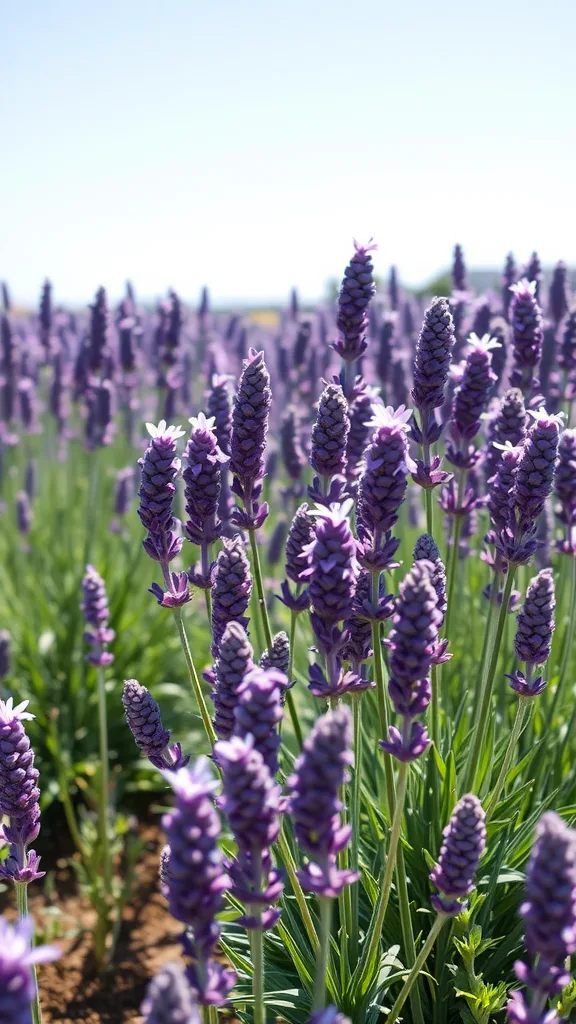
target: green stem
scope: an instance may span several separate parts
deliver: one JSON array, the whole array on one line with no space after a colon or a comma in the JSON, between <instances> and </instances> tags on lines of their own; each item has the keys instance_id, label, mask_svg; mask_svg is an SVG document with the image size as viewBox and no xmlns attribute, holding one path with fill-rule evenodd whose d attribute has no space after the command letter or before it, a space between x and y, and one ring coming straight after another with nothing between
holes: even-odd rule
<instances>
[{"instance_id":1,"label":"green stem","mask_svg":"<svg viewBox=\"0 0 576 1024\"><path fill-rule=\"evenodd\" d=\"M174 618L176 622L181 643L190 678L207 737L211 747L216 741L216 734L207 708L199 678L196 671L189 645L188 640L183 621L182 607L173 607Z\"/></svg>"},{"instance_id":2,"label":"green stem","mask_svg":"<svg viewBox=\"0 0 576 1024\"><path fill-rule=\"evenodd\" d=\"M266 605L260 561L256 538L254 530L250 530L249 534L252 559L252 565L256 587L257 599L263 627L267 649L271 650L273 641L270 623Z\"/></svg>"},{"instance_id":3,"label":"green stem","mask_svg":"<svg viewBox=\"0 0 576 1024\"><path fill-rule=\"evenodd\" d=\"M512 759L513 754L523 727L525 717L533 698L528 698L520 696L513 726L500 772L492 795L486 810L486 823L490 820L494 813L504 787Z\"/></svg>"},{"instance_id":4,"label":"green stem","mask_svg":"<svg viewBox=\"0 0 576 1024\"><path fill-rule=\"evenodd\" d=\"M218 1024L219 1017L218 1016L218 1008L215 1006L204 1007L205 1015L205 1019L208 1024Z\"/></svg>"},{"instance_id":5,"label":"green stem","mask_svg":"<svg viewBox=\"0 0 576 1024\"><path fill-rule=\"evenodd\" d=\"M508 607L517 567L511 563L508 569L496 631L487 674L481 687L479 705L479 712L476 717L463 784L463 792L473 792L477 773L488 722L494 679L498 662L499 653L502 636L508 612Z\"/></svg>"},{"instance_id":6,"label":"green stem","mask_svg":"<svg viewBox=\"0 0 576 1024\"><path fill-rule=\"evenodd\" d=\"M109 835L109 762L106 693L104 668L99 666L97 679L98 695L99 737L100 749L100 790L99 817L100 837L102 849L102 862L106 894L111 895L112 877L112 868Z\"/></svg>"},{"instance_id":7,"label":"green stem","mask_svg":"<svg viewBox=\"0 0 576 1024\"><path fill-rule=\"evenodd\" d=\"M447 593L447 606L444 635L447 637L451 636L452 615L454 607L454 593L457 574L457 569L459 562L459 544L463 521L463 517L459 515L455 517L451 548L449 550L449 559Z\"/></svg>"},{"instance_id":8,"label":"green stem","mask_svg":"<svg viewBox=\"0 0 576 1024\"><path fill-rule=\"evenodd\" d=\"M285 868L299 909L301 918L307 933L311 946L316 954L319 950L320 946L319 941L309 909L301 886L297 876L296 866L293 859L292 854L285 835L283 826L281 829L278 841L283 864Z\"/></svg>"},{"instance_id":9,"label":"green stem","mask_svg":"<svg viewBox=\"0 0 576 1024\"><path fill-rule=\"evenodd\" d=\"M356 976L359 985L366 974L372 974L375 968L378 950L389 899L399 843L406 791L407 781L407 763L400 762L399 766L394 815L389 840L386 861L381 879L379 897L373 912L362 955L351 984L356 987Z\"/></svg>"},{"instance_id":10,"label":"green stem","mask_svg":"<svg viewBox=\"0 0 576 1024\"><path fill-rule=\"evenodd\" d=\"M403 850L400 844L397 851L396 880L401 926L406 962L414 962L416 958L416 951L412 921L410 910L406 873ZM425 1024L420 997L420 984L418 981L410 995L410 999L414 1024Z\"/></svg>"},{"instance_id":11,"label":"green stem","mask_svg":"<svg viewBox=\"0 0 576 1024\"><path fill-rule=\"evenodd\" d=\"M265 1024L266 1014L264 999L264 969L263 946L263 931L258 925L258 919L261 915L261 909L254 908L257 921L257 927L250 929L250 941L252 957L253 971L253 987L254 1009L253 1020L255 1024Z\"/></svg>"},{"instance_id":12,"label":"green stem","mask_svg":"<svg viewBox=\"0 0 576 1024\"><path fill-rule=\"evenodd\" d=\"M291 688L286 692L286 700L293 728L298 745L301 749L303 745L303 736ZM288 680L291 683L294 677L294 649L296 629L296 622L298 613L292 610L291 615L289 646Z\"/></svg>"},{"instance_id":13,"label":"green stem","mask_svg":"<svg viewBox=\"0 0 576 1024\"><path fill-rule=\"evenodd\" d=\"M332 897L319 896L320 914L320 948L317 955L313 1007L314 1011L322 1010L325 1006L326 990L326 982L328 967L328 959L330 940L332 905Z\"/></svg>"},{"instance_id":14,"label":"green stem","mask_svg":"<svg viewBox=\"0 0 576 1024\"><path fill-rule=\"evenodd\" d=\"M475 722L477 718L482 679L485 669L486 660L493 638L493 632L494 616L497 606L497 601L500 585L500 573L496 572L494 577L490 594L490 598L484 633L482 650L476 680L472 721Z\"/></svg>"},{"instance_id":15,"label":"green stem","mask_svg":"<svg viewBox=\"0 0 576 1024\"><path fill-rule=\"evenodd\" d=\"M567 683L568 677L568 668L572 651L576 613L576 555L572 555L569 613L569 617L565 634L561 665L556 690L551 705L549 715L549 721L552 722L555 711L560 701L560 697L563 693Z\"/></svg>"},{"instance_id":16,"label":"green stem","mask_svg":"<svg viewBox=\"0 0 576 1024\"><path fill-rule=\"evenodd\" d=\"M354 742L354 774L352 783L351 802L351 823L352 827L351 842L351 867L354 872L359 873L359 850L361 798L362 747L361 710L361 695L354 695L352 699ZM352 912L352 925L350 939L350 950L351 962L354 969L358 959L359 929L359 882L351 886Z\"/></svg>"},{"instance_id":17,"label":"green stem","mask_svg":"<svg viewBox=\"0 0 576 1024\"><path fill-rule=\"evenodd\" d=\"M374 663L374 672L376 685L379 721L381 734L384 739L388 739L389 726L384 677L384 669L381 642L380 623L372 621L372 640ZM384 757L384 767L387 803L390 817L393 813L395 796L393 769L390 758ZM371 583L371 601L375 606L378 600L379 582L379 572L373 572Z\"/></svg>"},{"instance_id":18,"label":"green stem","mask_svg":"<svg viewBox=\"0 0 576 1024\"><path fill-rule=\"evenodd\" d=\"M28 904L27 883L16 882L15 885L18 916L20 920L28 916ZM34 995L31 1002L31 1008L33 1024L41 1024L42 1018L39 997L39 993L37 979L37 974L35 965L31 965L31 970L34 989Z\"/></svg>"},{"instance_id":19,"label":"green stem","mask_svg":"<svg viewBox=\"0 0 576 1024\"><path fill-rule=\"evenodd\" d=\"M439 913L436 918L428 937L407 979L386 1020L385 1024L395 1024L396 1021L406 1001L417 978L434 946L436 939L449 915Z\"/></svg>"}]
</instances>

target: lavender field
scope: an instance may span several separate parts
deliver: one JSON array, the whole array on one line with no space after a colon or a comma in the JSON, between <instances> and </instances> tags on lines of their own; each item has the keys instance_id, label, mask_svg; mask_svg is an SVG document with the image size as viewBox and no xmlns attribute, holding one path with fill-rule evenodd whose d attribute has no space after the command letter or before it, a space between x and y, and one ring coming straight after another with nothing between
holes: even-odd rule
<instances>
[{"instance_id":1,"label":"lavender field","mask_svg":"<svg viewBox=\"0 0 576 1024\"><path fill-rule=\"evenodd\" d=\"M576 1019L576 829L576 556L576 313L568 268L560 261L545 280L536 252L523 264L507 256L500 281L480 295L471 287L462 248L455 246L447 296L417 296L381 263L376 246L354 243L337 299L311 308L294 291L278 317L213 311L207 289L194 309L172 290L154 309L144 307L131 284L116 305L101 287L83 311L65 309L47 280L34 313L12 307L9 286L3 286L0 364L0 1024L48 1021L295 1024L545 1024Z\"/></svg>"}]
</instances>

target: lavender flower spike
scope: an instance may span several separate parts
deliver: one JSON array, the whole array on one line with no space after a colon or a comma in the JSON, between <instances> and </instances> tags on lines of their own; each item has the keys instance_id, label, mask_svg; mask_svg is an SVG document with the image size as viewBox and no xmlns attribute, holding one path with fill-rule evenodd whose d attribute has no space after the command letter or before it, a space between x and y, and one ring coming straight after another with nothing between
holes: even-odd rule
<instances>
[{"instance_id":1,"label":"lavender flower spike","mask_svg":"<svg viewBox=\"0 0 576 1024\"><path fill-rule=\"evenodd\" d=\"M39 857L32 851L26 849L37 837L40 830L40 817L38 780L39 774L34 765L34 754L22 723L35 717L26 710L29 702L25 701L14 707L12 697L5 702L0 699L0 819L4 816L9 817L9 824L0 825L0 839L10 844L10 851L0 870L0 874L14 881L27 883L44 876L44 872L38 872Z\"/></svg>"},{"instance_id":2,"label":"lavender flower spike","mask_svg":"<svg viewBox=\"0 0 576 1024\"><path fill-rule=\"evenodd\" d=\"M180 467L180 462L176 450L176 441L185 434L180 427L166 425L166 420L161 420L157 427L150 423L145 424L152 440L142 459L138 460L143 474L139 491L140 503L138 514L149 533L143 544L148 555L160 563L167 589L165 593L156 583L150 589L164 607L180 606L190 600L185 573L180 574L170 573L168 565L181 551L183 540L178 534L178 522L173 515L172 506L176 488L174 481Z\"/></svg>"},{"instance_id":3,"label":"lavender flower spike","mask_svg":"<svg viewBox=\"0 0 576 1024\"><path fill-rule=\"evenodd\" d=\"M303 503L296 511L290 527L286 543L286 554L285 571L288 578L282 585L282 602L293 611L298 612L305 610L308 606L308 597L307 592L299 593L301 585L300 575L304 564L302 557L304 551L314 538L315 528L314 520L308 509L308 503ZM293 596L288 581L289 579L297 585L297 593Z\"/></svg>"},{"instance_id":4,"label":"lavender flower spike","mask_svg":"<svg viewBox=\"0 0 576 1024\"><path fill-rule=\"evenodd\" d=\"M232 489L241 499L246 507L244 515L236 513L235 523L243 529L255 529L262 525L268 511L265 503L261 508L257 500L260 494L265 470L264 457L271 400L270 377L264 361L264 353L250 348L238 385L233 408L230 469L234 477Z\"/></svg>"},{"instance_id":5,"label":"lavender flower spike","mask_svg":"<svg viewBox=\"0 0 576 1024\"><path fill-rule=\"evenodd\" d=\"M221 470L229 463L229 458L219 448L215 432L213 418L208 419L201 413L196 417L189 418L192 429L184 454L184 471L186 512L188 517L185 527L187 537L190 542L200 547L202 562L200 574L195 573L192 582L208 590L211 585L211 568L209 562L209 547L221 536L222 525L218 518L218 513L221 484Z\"/></svg>"},{"instance_id":6,"label":"lavender flower spike","mask_svg":"<svg viewBox=\"0 0 576 1024\"><path fill-rule=\"evenodd\" d=\"M320 397L316 421L312 429L310 461L312 468L320 479L323 492L328 495L330 481L335 477L342 477L346 470L346 451L350 426L347 401L340 385L335 383L327 383ZM320 484L315 480L313 497L317 498Z\"/></svg>"},{"instance_id":7,"label":"lavender flower spike","mask_svg":"<svg viewBox=\"0 0 576 1024\"><path fill-rule=\"evenodd\" d=\"M485 334L481 339L471 333L469 340L469 348L460 382L455 391L449 428L451 439L447 446L447 457L455 465L462 469L472 469L480 457L480 452L475 450L473 445L468 445L479 431L482 417L497 379L491 367L492 359L492 350L499 347L499 343Z\"/></svg>"},{"instance_id":8,"label":"lavender flower spike","mask_svg":"<svg viewBox=\"0 0 576 1024\"><path fill-rule=\"evenodd\" d=\"M532 680L532 667L546 663L550 654L552 637L555 626L554 618L555 600L554 580L552 570L548 568L540 571L536 577L531 580L528 586L524 605L517 618L517 630L515 638L515 651L518 659L526 663L529 674L528 678L519 670L508 676L511 687L523 697L535 697L544 690L547 681L540 677Z\"/></svg>"},{"instance_id":9,"label":"lavender flower spike","mask_svg":"<svg viewBox=\"0 0 576 1024\"><path fill-rule=\"evenodd\" d=\"M525 900L520 909L520 914L524 920L527 951L533 962L532 966L520 961L515 962L514 968L518 980L532 990L532 999L529 1005L522 993L513 990L507 1008L508 1021L512 1024L527 1024L532 1021L542 1024L552 1024L557 1018L555 1012L546 1014L544 1009L548 999L558 994L570 982L570 975L563 964L576 950L576 834L553 812L546 812L538 823L536 837L527 870Z\"/></svg>"},{"instance_id":10,"label":"lavender flower spike","mask_svg":"<svg viewBox=\"0 0 576 1024\"><path fill-rule=\"evenodd\" d=\"M280 738L277 727L283 716L281 705L281 696L288 686L288 679L283 673L274 668L264 669L254 666L244 677L237 694L238 698L234 713L235 719L233 735L244 737L249 734L253 737L255 747L260 753L272 776L276 774L278 767L278 751L280 744Z\"/></svg>"},{"instance_id":11,"label":"lavender flower spike","mask_svg":"<svg viewBox=\"0 0 576 1024\"><path fill-rule=\"evenodd\" d=\"M227 817L238 847L237 859L229 868L233 883L233 894L249 908L250 914L240 920L245 927L266 929L273 927L281 913L272 907L282 894L283 886L279 872L273 868L270 853L271 846L278 838L280 826L280 786L276 785L260 753L255 747L253 737L249 735L244 738L236 736L229 741L218 742L214 748L215 756L223 771L223 795L217 803Z\"/></svg>"},{"instance_id":12,"label":"lavender flower spike","mask_svg":"<svg viewBox=\"0 0 576 1024\"><path fill-rule=\"evenodd\" d=\"M554 494L559 503L557 514L558 518L566 527L566 540L559 545L561 552L572 554L576 554L576 540L574 535L576 524L576 429L567 429L561 434L558 447L558 460L554 477Z\"/></svg>"},{"instance_id":13,"label":"lavender flower spike","mask_svg":"<svg viewBox=\"0 0 576 1024\"><path fill-rule=\"evenodd\" d=\"M414 386L412 390L412 396L414 403L421 413L429 414L433 410L443 405L447 380L455 340L454 323L447 298L434 298L431 305L425 312L424 321L417 343L414 370Z\"/></svg>"},{"instance_id":14,"label":"lavender flower spike","mask_svg":"<svg viewBox=\"0 0 576 1024\"><path fill-rule=\"evenodd\" d=\"M545 504L547 498L551 493L558 452L560 426L563 422L563 414L549 415L543 407L537 411L531 411L534 421L521 457L516 478L514 495L520 531L526 531L532 529Z\"/></svg>"},{"instance_id":15,"label":"lavender flower spike","mask_svg":"<svg viewBox=\"0 0 576 1024\"><path fill-rule=\"evenodd\" d=\"M31 917L25 917L13 926L0 917L0 1020L8 1024L31 1024L31 1002L36 998L36 986L34 976L34 965L59 959L60 951L56 946L43 945L32 947L33 923Z\"/></svg>"},{"instance_id":16,"label":"lavender flower spike","mask_svg":"<svg viewBox=\"0 0 576 1024\"><path fill-rule=\"evenodd\" d=\"M446 580L446 569L440 555L440 552L436 543L430 534L425 533L418 537L414 548L413 557L414 561L428 560L434 567L430 579L438 598L438 609L444 618L447 610Z\"/></svg>"},{"instance_id":17,"label":"lavender flower spike","mask_svg":"<svg viewBox=\"0 0 576 1024\"><path fill-rule=\"evenodd\" d=\"M289 810L293 818L297 842L311 859L299 873L299 878L304 889L329 897L336 897L344 886L358 880L355 873L337 868L337 855L348 843L352 826L341 825L340 814L342 807L339 792L347 777L347 767L354 762L351 751L352 729L351 716L348 708L343 705L319 718L304 744L302 752L295 764L295 773L288 781L290 791Z\"/></svg>"},{"instance_id":18,"label":"lavender flower spike","mask_svg":"<svg viewBox=\"0 0 576 1024\"><path fill-rule=\"evenodd\" d=\"M189 761L189 756L183 756L180 744L175 744L169 747L170 732L163 727L159 706L148 690L134 679L125 680L122 698L128 725L139 748L156 768L175 770L186 765Z\"/></svg>"},{"instance_id":19,"label":"lavender flower spike","mask_svg":"<svg viewBox=\"0 0 576 1024\"><path fill-rule=\"evenodd\" d=\"M355 253L345 271L338 300L337 325L341 338L332 346L345 362L352 363L357 361L367 348L365 337L368 327L367 309L375 291L371 253L376 247L375 245L361 246L354 240Z\"/></svg>"},{"instance_id":20,"label":"lavender flower spike","mask_svg":"<svg viewBox=\"0 0 576 1024\"><path fill-rule=\"evenodd\" d=\"M149 983L144 1001L141 1006L145 1024L202 1024L198 1008L183 968L178 963L166 963Z\"/></svg>"},{"instance_id":21,"label":"lavender flower spike","mask_svg":"<svg viewBox=\"0 0 576 1024\"><path fill-rule=\"evenodd\" d=\"M525 395L530 393L533 387L537 387L537 380L533 378L541 359L543 338L542 314L536 298L536 281L529 281L524 278L517 283L511 286L512 300L509 313L512 330L512 339L514 367L510 382L521 389Z\"/></svg>"},{"instance_id":22,"label":"lavender flower spike","mask_svg":"<svg viewBox=\"0 0 576 1024\"><path fill-rule=\"evenodd\" d=\"M218 783L212 778L206 758L201 758L190 768L182 768L175 772L165 771L165 777L174 790L176 806L162 818L170 850L169 860L165 872L165 890L171 914L189 930L184 941L186 951L193 960L187 971L189 982L203 1005L222 1005L235 980L235 975L213 959L220 928L215 919L223 908L223 891L232 884L224 866L223 856L218 845L220 822L213 804L212 794Z\"/></svg>"},{"instance_id":23,"label":"lavender flower spike","mask_svg":"<svg viewBox=\"0 0 576 1024\"><path fill-rule=\"evenodd\" d=\"M358 536L362 546L360 558L361 564L369 570L381 570L388 567L398 545L398 540L391 541L390 532L398 518L398 511L405 498L408 472L416 468L410 457L406 435L411 412L402 406L396 409L375 404L371 425L374 431L371 442L365 454L363 471L359 481L357 518Z\"/></svg>"},{"instance_id":24,"label":"lavender flower spike","mask_svg":"<svg viewBox=\"0 0 576 1024\"><path fill-rule=\"evenodd\" d=\"M236 621L246 628L249 620L244 614L249 604L252 587L249 564L241 539L236 537L230 540L224 540L222 549L217 557L214 583L212 589L212 629L213 637L212 652L216 657L227 624L232 621Z\"/></svg>"},{"instance_id":25,"label":"lavender flower spike","mask_svg":"<svg viewBox=\"0 0 576 1024\"><path fill-rule=\"evenodd\" d=\"M104 581L93 566L88 564L82 583L83 599L81 607L87 626L92 627L84 632L84 638L94 650L87 655L87 660L98 666L108 666L114 659L114 655L106 650L107 646L115 637L115 632L108 627L109 617L109 611L107 595Z\"/></svg>"},{"instance_id":26,"label":"lavender flower spike","mask_svg":"<svg viewBox=\"0 0 576 1024\"><path fill-rule=\"evenodd\" d=\"M216 733L220 739L229 739L234 729L235 721L234 713L238 702L238 692L246 675L254 668L253 652L244 627L238 622L233 620L226 625L218 651L218 656L210 677L214 684L214 689L211 695L215 708L215 717L214 724Z\"/></svg>"},{"instance_id":27,"label":"lavender flower spike","mask_svg":"<svg viewBox=\"0 0 576 1024\"><path fill-rule=\"evenodd\" d=\"M430 875L431 882L439 892L431 898L432 906L441 914L456 915L464 909L461 900L473 890L475 875L486 844L485 814L478 798L472 794L467 794L456 804L450 822L443 832L444 838L438 860Z\"/></svg>"},{"instance_id":28,"label":"lavender flower spike","mask_svg":"<svg viewBox=\"0 0 576 1024\"><path fill-rule=\"evenodd\" d=\"M392 726L388 740L380 740L380 746L384 751L404 762L415 760L426 750L430 742L425 727L414 720L426 711L431 699L431 686L428 672L438 653L438 632L443 616L438 606L438 596L432 582L434 567L432 562L422 560L414 563L401 585L389 641L391 650L389 692L396 711L403 719L402 733Z\"/></svg>"}]
</instances>

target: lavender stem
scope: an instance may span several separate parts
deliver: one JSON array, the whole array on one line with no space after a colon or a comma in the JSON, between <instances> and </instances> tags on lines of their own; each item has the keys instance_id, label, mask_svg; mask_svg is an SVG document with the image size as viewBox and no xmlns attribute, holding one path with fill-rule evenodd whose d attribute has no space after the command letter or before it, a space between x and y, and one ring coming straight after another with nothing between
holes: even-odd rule
<instances>
[{"instance_id":1,"label":"lavender stem","mask_svg":"<svg viewBox=\"0 0 576 1024\"><path fill-rule=\"evenodd\" d=\"M299 748L302 749L303 743L303 734L297 714L294 700L291 688L286 691L286 700L293 728ZM293 681L294 661L294 651L296 628L297 612L292 609L291 614L289 645L289 649L288 679L290 683ZM297 595L300 588L298 586Z\"/></svg>"},{"instance_id":2,"label":"lavender stem","mask_svg":"<svg viewBox=\"0 0 576 1024\"><path fill-rule=\"evenodd\" d=\"M364 973L372 974L376 965L377 954L389 899L399 843L407 783L407 763L401 761L399 765L396 795L396 801L385 864L379 888L380 894L370 924L361 958L357 968L357 972L360 984ZM390 755L385 755L386 760Z\"/></svg>"},{"instance_id":3,"label":"lavender stem","mask_svg":"<svg viewBox=\"0 0 576 1024\"><path fill-rule=\"evenodd\" d=\"M320 946L318 937L305 898L303 891L297 876L296 867L282 826L278 841L283 864L286 869L294 894L311 946L315 953L318 953Z\"/></svg>"},{"instance_id":4,"label":"lavender stem","mask_svg":"<svg viewBox=\"0 0 576 1024\"><path fill-rule=\"evenodd\" d=\"M15 885L18 915L20 920L28 917L28 883L16 882ZM42 1019L37 978L36 966L33 963L30 967L34 984L34 996L31 1003L31 1011L33 1024L41 1024Z\"/></svg>"},{"instance_id":5,"label":"lavender stem","mask_svg":"<svg viewBox=\"0 0 576 1024\"><path fill-rule=\"evenodd\" d=\"M273 641L271 628L266 605L261 568L258 549L254 530L250 530L249 533L252 558L252 564L256 589L257 599L265 637L266 646L268 650L272 650Z\"/></svg>"},{"instance_id":6,"label":"lavender stem","mask_svg":"<svg viewBox=\"0 0 576 1024\"><path fill-rule=\"evenodd\" d=\"M325 1007L326 985L331 928L332 906L332 897L319 896L320 914L320 948L317 955L313 1007L315 1011L321 1010Z\"/></svg>"},{"instance_id":7,"label":"lavender stem","mask_svg":"<svg viewBox=\"0 0 576 1024\"><path fill-rule=\"evenodd\" d=\"M351 867L354 872L359 873L359 842L361 798L362 744L361 713L361 695L352 696L354 759L354 771L351 796L351 822L352 826L351 843ZM352 924L350 938L350 952L352 965L355 966L358 960L359 928L359 885L355 884L352 888L351 898L352 902Z\"/></svg>"},{"instance_id":8,"label":"lavender stem","mask_svg":"<svg viewBox=\"0 0 576 1024\"><path fill-rule=\"evenodd\" d=\"M479 711L475 721L473 737L466 767L462 792L473 792L481 753L487 726L494 679L496 672L501 641L508 612L509 602L517 569L517 565L510 563L508 570L488 671L480 690Z\"/></svg>"},{"instance_id":9,"label":"lavender stem","mask_svg":"<svg viewBox=\"0 0 576 1024\"><path fill-rule=\"evenodd\" d=\"M265 1024L266 1014L264 999L264 968L263 945L263 931L261 925L262 910L258 904L250 908L255 919L256 926L250 929L250 941L253 969L253 979L252 983L254 1004L254 1011L253 1018L254 1024ZM260 871L256 871L255 888L260 889Z\"/></svg>"},{"instance_id":10,"label":"lavender stem","mask_svg":"<svg viewBox=\"0 0 576 1024\"><path fill-rule=\"evenodd\" d=\"M561 693L565 688L568 677L568 668L572 651L576 613L576 554L571 557L571 577L569 611L569 617L566 629L563 648L561 665L556 690L550 707L549 720L552 721L556 709L558 705Z\"/></svg>"},{"instance_id":11,"label":"lavender stem","mask_svg":"<svg viewBox=\"0 0 576 1024\"><path fill-rule=\"evenodd\" d=\"M112 880L112 868L109 838L109 770L108 735L107 718L107 708L105 682L105 671L103 666L99 666L97 672L99 732L100 756L100 792L99 815L100 835L102 847L102 865L106 892L110 895Z\"/></svg>"},{"instance_id":12,"label":"lavender stem","mask_svg":"<svg viewBox=\"0 0 576 1024\"><path fill-rule=\"evenodd\" d=\"M203 722L207 738L211 748L216 741L217 738L206 704L199 679L196 671L183 621L182 611L181 607L175 606L173 611L183 651L194 693Z\"/></svg>"},{"instance_id":13,"label":"lavender stem","mask_svg":"<svg viewBox=\"0 0 576 1024\"><path fill-rule=\"evenodd\" d=\"M532 699L519 696L518 704L515 719L502 765L493 793L486 810L486 823L490 820L496 808L505 784L514 751L523 727ZM528 663L526 672L527 683L531 682L532 665Z\"/></svg>"},{"instance_id":14,"label":"lavender stem","mask_svg":"<svg viewBox=\"0 0 576 1024\"><path fill-rule=\"evenodd\" d=\"M426 961L446 920L448 919L448 915L439 913L436 918L428 937L420 953L417 958L411 971L392 1009L386 1020L385 1024L395 1024L402 1009L420 972Z\"/></svg>"}]
</instances>

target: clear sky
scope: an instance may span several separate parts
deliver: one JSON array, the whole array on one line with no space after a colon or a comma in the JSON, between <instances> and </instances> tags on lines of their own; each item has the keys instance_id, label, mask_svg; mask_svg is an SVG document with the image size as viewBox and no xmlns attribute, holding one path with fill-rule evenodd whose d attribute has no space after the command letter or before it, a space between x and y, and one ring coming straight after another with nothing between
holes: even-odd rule
<instances>
[{"instance_id":1,"label":"clear sky","mask_svg":"<svg viewBox=\"0 0 576 1024\"><path fill-rule=\"evenodd\" d=\"M206 282L216 298L278 298L296 284L304 297L319 297L330 276L339 276L352 251L352 238L377 240L376 269L382 274L393 261L405 282L419 283L448 264L454 242L462 242L470 266L499 265L510 248L522 262L535 247L546 264L561 258L576 264L576 3L572 0L436 0L293 0L285 3L257 0L28 0L3 5L0 74L0 277L7 278L17 301L36 300L44 276L53 279L56 298L84 302L103 283L115 297L130 276L140 297L156 297L171 285L190 300Z\"/></svg>"}]
</instances>

